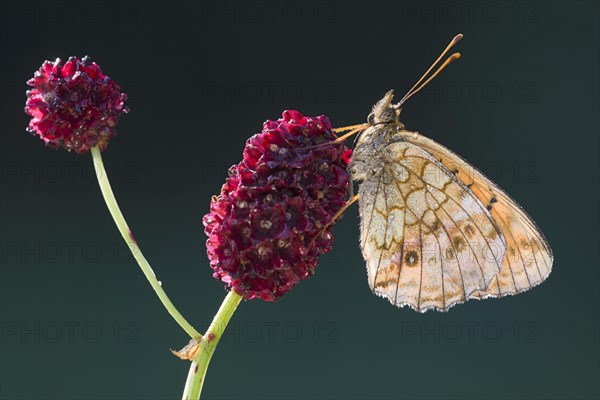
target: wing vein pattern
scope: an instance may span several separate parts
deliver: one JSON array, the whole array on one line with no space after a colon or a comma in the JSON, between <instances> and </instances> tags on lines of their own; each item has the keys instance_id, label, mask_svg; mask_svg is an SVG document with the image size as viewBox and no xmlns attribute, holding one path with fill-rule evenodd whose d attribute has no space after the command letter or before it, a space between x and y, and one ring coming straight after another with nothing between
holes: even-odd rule
<instances>
[{"instance_id":1,"label":"wing vein pattern","mask_svg":"<svg viewBox=\"0 0 600 400\"><path fill-rule=\"evenodd\" d=\"M460 180L433 156L417 146L404 141L389 144L382 156L382 168L368 177L360 186L360 212L367 224L361 223L361 247L366 260L370 286L374 292L399 306L409 306L419 311L430 309L445 310L470 298L478 298L493 282L501 269L506 247L505 237L486 207Z\"/></svg>"}]
</instances>

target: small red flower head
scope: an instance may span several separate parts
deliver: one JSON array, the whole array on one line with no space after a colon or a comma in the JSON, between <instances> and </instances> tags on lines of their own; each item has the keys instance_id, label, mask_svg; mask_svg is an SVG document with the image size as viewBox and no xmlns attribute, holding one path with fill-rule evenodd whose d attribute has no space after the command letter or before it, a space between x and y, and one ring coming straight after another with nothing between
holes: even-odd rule
<instances>
[{"instance_id":1,"label":"small red flower head","mask_svg":"<svg viewBox=\"0 0 600 400\"><path fill-rule=\"evenodd\" d=\"M46 144L56 148L62 147L69 151L73 150L79 154L88 152L91 147L97 146L103 151L116 133L115 127L121 114L129 112L124 102L127 98L126 94L120 92L120 87L109 77L103 74L99 66L86 57L81 60L72 56L63 66L59 58L53 63L46 60L32 78L26 83L33 88L27 91L26 113L32 116L28 130L33 134L37 134Z\"/></svg>"},{"instance_id":2,"label":"small red flower head","mask_svg":"<svg viewBox=\"0 0 600 400\"><path fill-rule=\"evenodd\" d=\"M214 276L246 299L259 298L268 301L275 301L299 282L314 274L318 256L330 250L334 240L330 231L333 215L344 205L350 179L346 171L350 152L342 143L307 149L305 148L336 139L327 116L306 117L297 111L285 111L281 120L264 122L262 133L254 135L246 143L242 161L230 168L229 175L218 196L213 197L209 213L203 217L205 232L208 236L207 251Z\"/></svg>"}]
</instances>

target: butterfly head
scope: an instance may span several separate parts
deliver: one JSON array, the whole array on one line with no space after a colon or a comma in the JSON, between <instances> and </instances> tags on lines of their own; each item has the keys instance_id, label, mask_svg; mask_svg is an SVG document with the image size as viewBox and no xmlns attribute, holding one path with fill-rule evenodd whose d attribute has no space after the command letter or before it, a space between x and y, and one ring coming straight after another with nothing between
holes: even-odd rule
<instances>
[{"instance_id":1,"label":"butterfly head","mask_svg":"<svg viewBox=\"0 0 600 400\"><path fill-rule=\"evenodd\" d=\"M401 109L392 104L394 94L392 89L385 94L383 98L374 105L372 111L367 118L367 122L371 125L387 124L402 125L399 120Z\"/></svg>"}]
</instances>

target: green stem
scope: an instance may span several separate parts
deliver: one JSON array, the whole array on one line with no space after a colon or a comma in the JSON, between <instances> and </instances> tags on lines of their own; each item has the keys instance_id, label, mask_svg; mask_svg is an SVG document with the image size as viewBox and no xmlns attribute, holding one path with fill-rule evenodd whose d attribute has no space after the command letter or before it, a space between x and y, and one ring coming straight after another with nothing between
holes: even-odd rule
<instances>
[{"instance_id":1,"label":"green stem","mask_svg":"<svg viewBox=\"0 0 600 400\"><path fill-rule=\"evenodd\" d=\"M211 325L203 337L201 341L199 349L191 365L187 378L183 395L183 400L188 400L199 399L210 360L226 327L242 298L243 297L231 290L225 298L213 320Z\"/></svg>"},{"instance_id":2,"label":"green stem","mask_svg":"<svg viewBox=\"0 0 600 400\"><path fill-rule=\"evenodd\" d=\"M103 196L109 210L122 236L129 247L133 255L147 279L162 303L170 314L175 320L191 338L196 339L200 338L201 334L193 328L189 322L183 317L170 300L161 285L148 262L143 255L134 238L125 220L112 191L104 166L100 150L94 146L91 150L96 173Z\"/></svg>"}]
</instances>

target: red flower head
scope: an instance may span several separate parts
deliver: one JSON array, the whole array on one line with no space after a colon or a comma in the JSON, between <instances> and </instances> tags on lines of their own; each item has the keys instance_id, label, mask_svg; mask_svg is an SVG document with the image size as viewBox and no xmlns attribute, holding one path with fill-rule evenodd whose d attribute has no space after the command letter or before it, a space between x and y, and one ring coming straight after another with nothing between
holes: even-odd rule
<instances>
[{"instance_id":1,"label":"red flower head","mask_svg":"<svg viewBox=\"0 0 600 400\"><path fill-rule=\"evenodd\" d=\"M86 57L81 60L72 56L63 66L59 58L53 63L46 60L32 78L26 83L34 89L27 91L26 113L32 116L28 130L33 134L37 134L46 144L56 148L62 147L80 154L88 152L91 147L97 146L103 151L116 133L115 127L121 114L128 112L124 102L127 98L126 94L120 92L120 87L109 77L103 74L99 66Z\"/></svg>"},{"instance_id":2,"label":"red flower head","mask_svg":"<svg viewBox=\"0 0 600 400\"><path fill-rule=\"evenodd\" d=\"M350 150L342 144L329 145L306 149L311 146L335 140L329 120L326 116L306 117L297 111L285 111L281 120L264 122L262 133L254 135L246 143L242 161L229 169L229 175L218 197L213 197L209 213L203 217L205 232L208 236L207 247L208 256L215 277L247 299L258 297L268 301L275 301L299 282L314 274L318 256L330 250L334 240L330 231L333 215L344 205L350 179L346 171Z\"/></svg>"}]
</instances>

